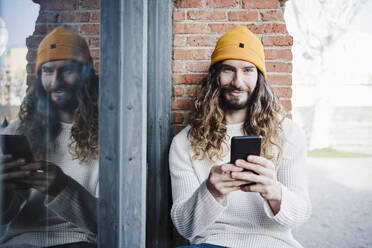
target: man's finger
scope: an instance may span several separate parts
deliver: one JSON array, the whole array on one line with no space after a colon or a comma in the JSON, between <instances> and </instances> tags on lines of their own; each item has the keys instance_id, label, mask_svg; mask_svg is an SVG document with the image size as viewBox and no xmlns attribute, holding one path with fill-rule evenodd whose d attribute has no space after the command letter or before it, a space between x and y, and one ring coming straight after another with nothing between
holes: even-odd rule
<instances>
[{"instance_id":1,"label":"man's finger","mask_svg":"<svg viewBox=\"0 0 372 248\"><path fill-rule=\"evenodd\" d=\"M45 165L44 167L43 163L37 162L33 162L35 163L31 163L21 167L22 170L29 170L33 171L37 170L44 171L45 169Z\"/></svg>"},{"instance_id":2,"label":"man's finger","mask_svg":"<svg viewBox=\"0 0 372 248\"><path fill-rule=\"evenodd\" d=\"M225 187L232 188L236 188L236 187L240 188L241 185L247 184L247 181L239 180L232 180L234 181L224 182L223 185Z\"/></svg>"},{"instance_id":3,"label":"man's finger","mask_svg":"<svg viewBox=\"0 0 372 248\"><path fill-rule=\"evenodd\" d=\"M250 182L254 182L263 184L267 184L269 183L269 179L267 177L259 175L257 175L251 172L233 172L231 175L231 177L237 180L241 180Z\"/></svg>"},{"instance_id":4,"label":"man's finger","mask_svg":"<svg viewBox=\"0 0 372 248\"><path fill-rule=\"evenodd\" d=\"M236 166L243 168L247 170L253 171L258 174L262 175L266 175L268 169L258 164L250 163L244 160L239 159L239 160L236 161Z\"/></svg>"},{"instance_id":5,"label":"man's finger","mask_svg":"<svg viewBox=\"0 0 372 248\"><path fill-rule=\"evenodd\" d=\"M3 170L3 171L7 172L6 171L12 170L18 168L19 168L24 165L26 164L24 159L20 158L22 159L13 160L9 160L9 161L2 164Z\"/></svg>"},{"instance_id":6,"label":"man's finger","mask_svg":"<svg viewBox=\"0 0 372 248\"><path fill-rule=\"evenodd\" d=\"M224 164L219 167L220 168L220 172L222 173L229 174L230 172L237 171L243 171L243 168L238 167L233 164Z\"/></svg>"},{"instance_id":7,"label":"man's finger","mask_svg":"<svg viewBox=\"0 0 372 248\"><path fill-rule=\"evenodd\" d=\"M13 172L3 173L0 177L3 181L7 181L11 180L20 179L27 177L30 173L30 171L17 171Z\"/></svg>"},{"instance_id":8,"label":"man's finger","mask_svg":"<svg viewBox=\"0 0 372 248\"><path fill-rule=\"evenodd\" d=\"M250 155L247 157L247 161L252 163L257 164L269 169L275 169L275 167L273 163L269 160L261 156Z\"/></svg>"},{"instance_id":9,"label":"man's finger","mask_svg":"<svg viewBox=\"0 0 372 248\"><path fill-rule=\"evenodd\" d=\"M38 186L43 186L47 185L47 181L45 180L36 180L24 179L26 180L21 180L20 182L33 187Z\"/></svg>"},{"instance_id":10,"label":"man's finger","mask_svg":"<svg viewBox=\"0 0 372 248\"><path fill-rule=\"evenodd\" d=\"M10 154L6 154L4 155L0 155L0 164L3 163L8 162L12 160L12 155Z\"/></svg>"}]
</instances>

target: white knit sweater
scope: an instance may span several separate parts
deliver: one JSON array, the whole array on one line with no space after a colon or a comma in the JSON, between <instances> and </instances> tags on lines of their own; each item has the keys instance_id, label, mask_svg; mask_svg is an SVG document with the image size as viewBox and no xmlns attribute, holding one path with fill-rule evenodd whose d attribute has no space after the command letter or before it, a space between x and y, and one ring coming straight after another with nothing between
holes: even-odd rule
<instances>
[{"instance_id":1,"label":"white knit sweater","mask_svg":"<svg viewBox=\"0 0 372 248\"><path fill-rule=\"evenodd\" d=\"M187 137L189 126L184 129L173 139L170 150L169 159L172 187L173 206L171 212L171 216L174 224L179 233L193 244L202 243L209 243L223 246L241 248L253 247L258 248L263 247L272 248L303 247L292 237L291 228L304 222L309 218L311 211L311 206L308 194L306 172L306 149L304 133L290 119L284 119L283 128L285 139L283 146L283 153L277 171L277 176L282 188L282 199L280 211L274 216L268 203L257 193L238 191L230 193L221 201L216 201L206 187L206 180L212 165L208 160L193 160L192 157L194 153ZM231 137L243 135L242 124L227 125L227 135L230 145ZM230 161L230 154L229 150L222 160L216 162L215 164L222 164ZM278 154L272 149L272 155Z\"/></svg>"},{"instance_id":2,"label":"white knit sweater","mask_svg":"<svg viewBox=\"0 0 372 248\"><path fill-rule=\"evenodd\" d=\"M98 186L98 160L94 160L84 164L79 164L79 160L74 160L68 150L68 145L70 142L71 124L62 123L62 130L56 141L57 146L55 151L49 155L47 160L61 167L64 173L68 175L69 179L66 187L56 198L48 197L36 190L19 191L15 193L8 209L4 210L2 215L3 223L1 226L0 246L3 247L26 244L41 247L84 241L91 242L96 242L97 230L97 208ZM19 121L14 121L4 132L4 134L15 134L16 130L19 125Z\"/></svg>"}]
</instances>

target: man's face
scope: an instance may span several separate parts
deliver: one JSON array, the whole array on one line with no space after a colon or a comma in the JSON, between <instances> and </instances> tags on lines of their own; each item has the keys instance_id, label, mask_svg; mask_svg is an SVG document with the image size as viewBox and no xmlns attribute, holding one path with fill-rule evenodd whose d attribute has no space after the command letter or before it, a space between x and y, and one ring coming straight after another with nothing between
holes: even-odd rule
<instances>
[{"instance_id":1,"label":"man's face","mask_svg":"<svg viewBox=\"0 0 372 248\"><path fill-rule=\"evenodd\" d=\"M221 95L223 103L228 110L239 110L243 109L247 107L249 98L255 87L257 83L257 79L258 75L257 69L254 64L246 61L238 60L227 60L223 61L221 70L219 76L220 83L222 88Z\"/></svg>"},{"instance_id":2,"label":"man's face","mask_svg":"<svg viewBox=\"0 0 372 248\"><path fill-rule=\"evenodd\" d=\"M79 69L77 64L70 60L57 60L44 63L41 67L41 79L42 85L45 90L54 104L60 109L65 110L74 110L78 106L79 76Z\"/></svg>"}]
</instances>

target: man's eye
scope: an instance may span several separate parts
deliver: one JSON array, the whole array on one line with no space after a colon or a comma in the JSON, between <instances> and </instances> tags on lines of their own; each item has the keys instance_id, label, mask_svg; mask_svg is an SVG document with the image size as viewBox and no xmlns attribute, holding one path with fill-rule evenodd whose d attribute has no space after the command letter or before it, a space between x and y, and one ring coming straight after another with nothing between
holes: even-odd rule
<instances>
[{"instance_id":1,"label":"man's eye","mask_svg":"<svg viewBox=\"0 0 372 248\"><path fill-rule=\"evenodd\" d=\"M245 72L253 72L253 68L246 68L242 71Z\"/></svg>"},{"instance_id":2,"label":"man's eye","mask_svg":"<svg viewBox=\"0 0 372 248\"><path fill-rule=\"evenodd\" d=\"M49 68L42 68L42 73L47 74L51 74L53 71Z\"/></svg>"},{"instance_id":3,"label":"man's eye","mask_svg":"<svg viewBox=\"0 0 372 248\"><path fill-rule=\"evenodd\" d=\"M223 68L223 71L226 72L233 72L233 69L231 68Z\"/></svg>"}]
</instances>

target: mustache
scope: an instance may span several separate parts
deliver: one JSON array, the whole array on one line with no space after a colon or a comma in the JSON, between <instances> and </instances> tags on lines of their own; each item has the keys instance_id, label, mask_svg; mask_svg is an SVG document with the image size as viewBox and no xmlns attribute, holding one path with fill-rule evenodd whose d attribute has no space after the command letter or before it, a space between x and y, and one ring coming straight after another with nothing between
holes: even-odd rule
<instances>
[{"instance_id":1,"label":"mustache","mask_svg":"<svg viewBox=\"0 0 372 248\"><path fill-rule=\"evenodd\" d=\"M236 87L232 85L225 85L227 86L222 86L221 89L223 92L240 91L249 92L249 90L244 89Z\"/></svg>"}]
</instances>

